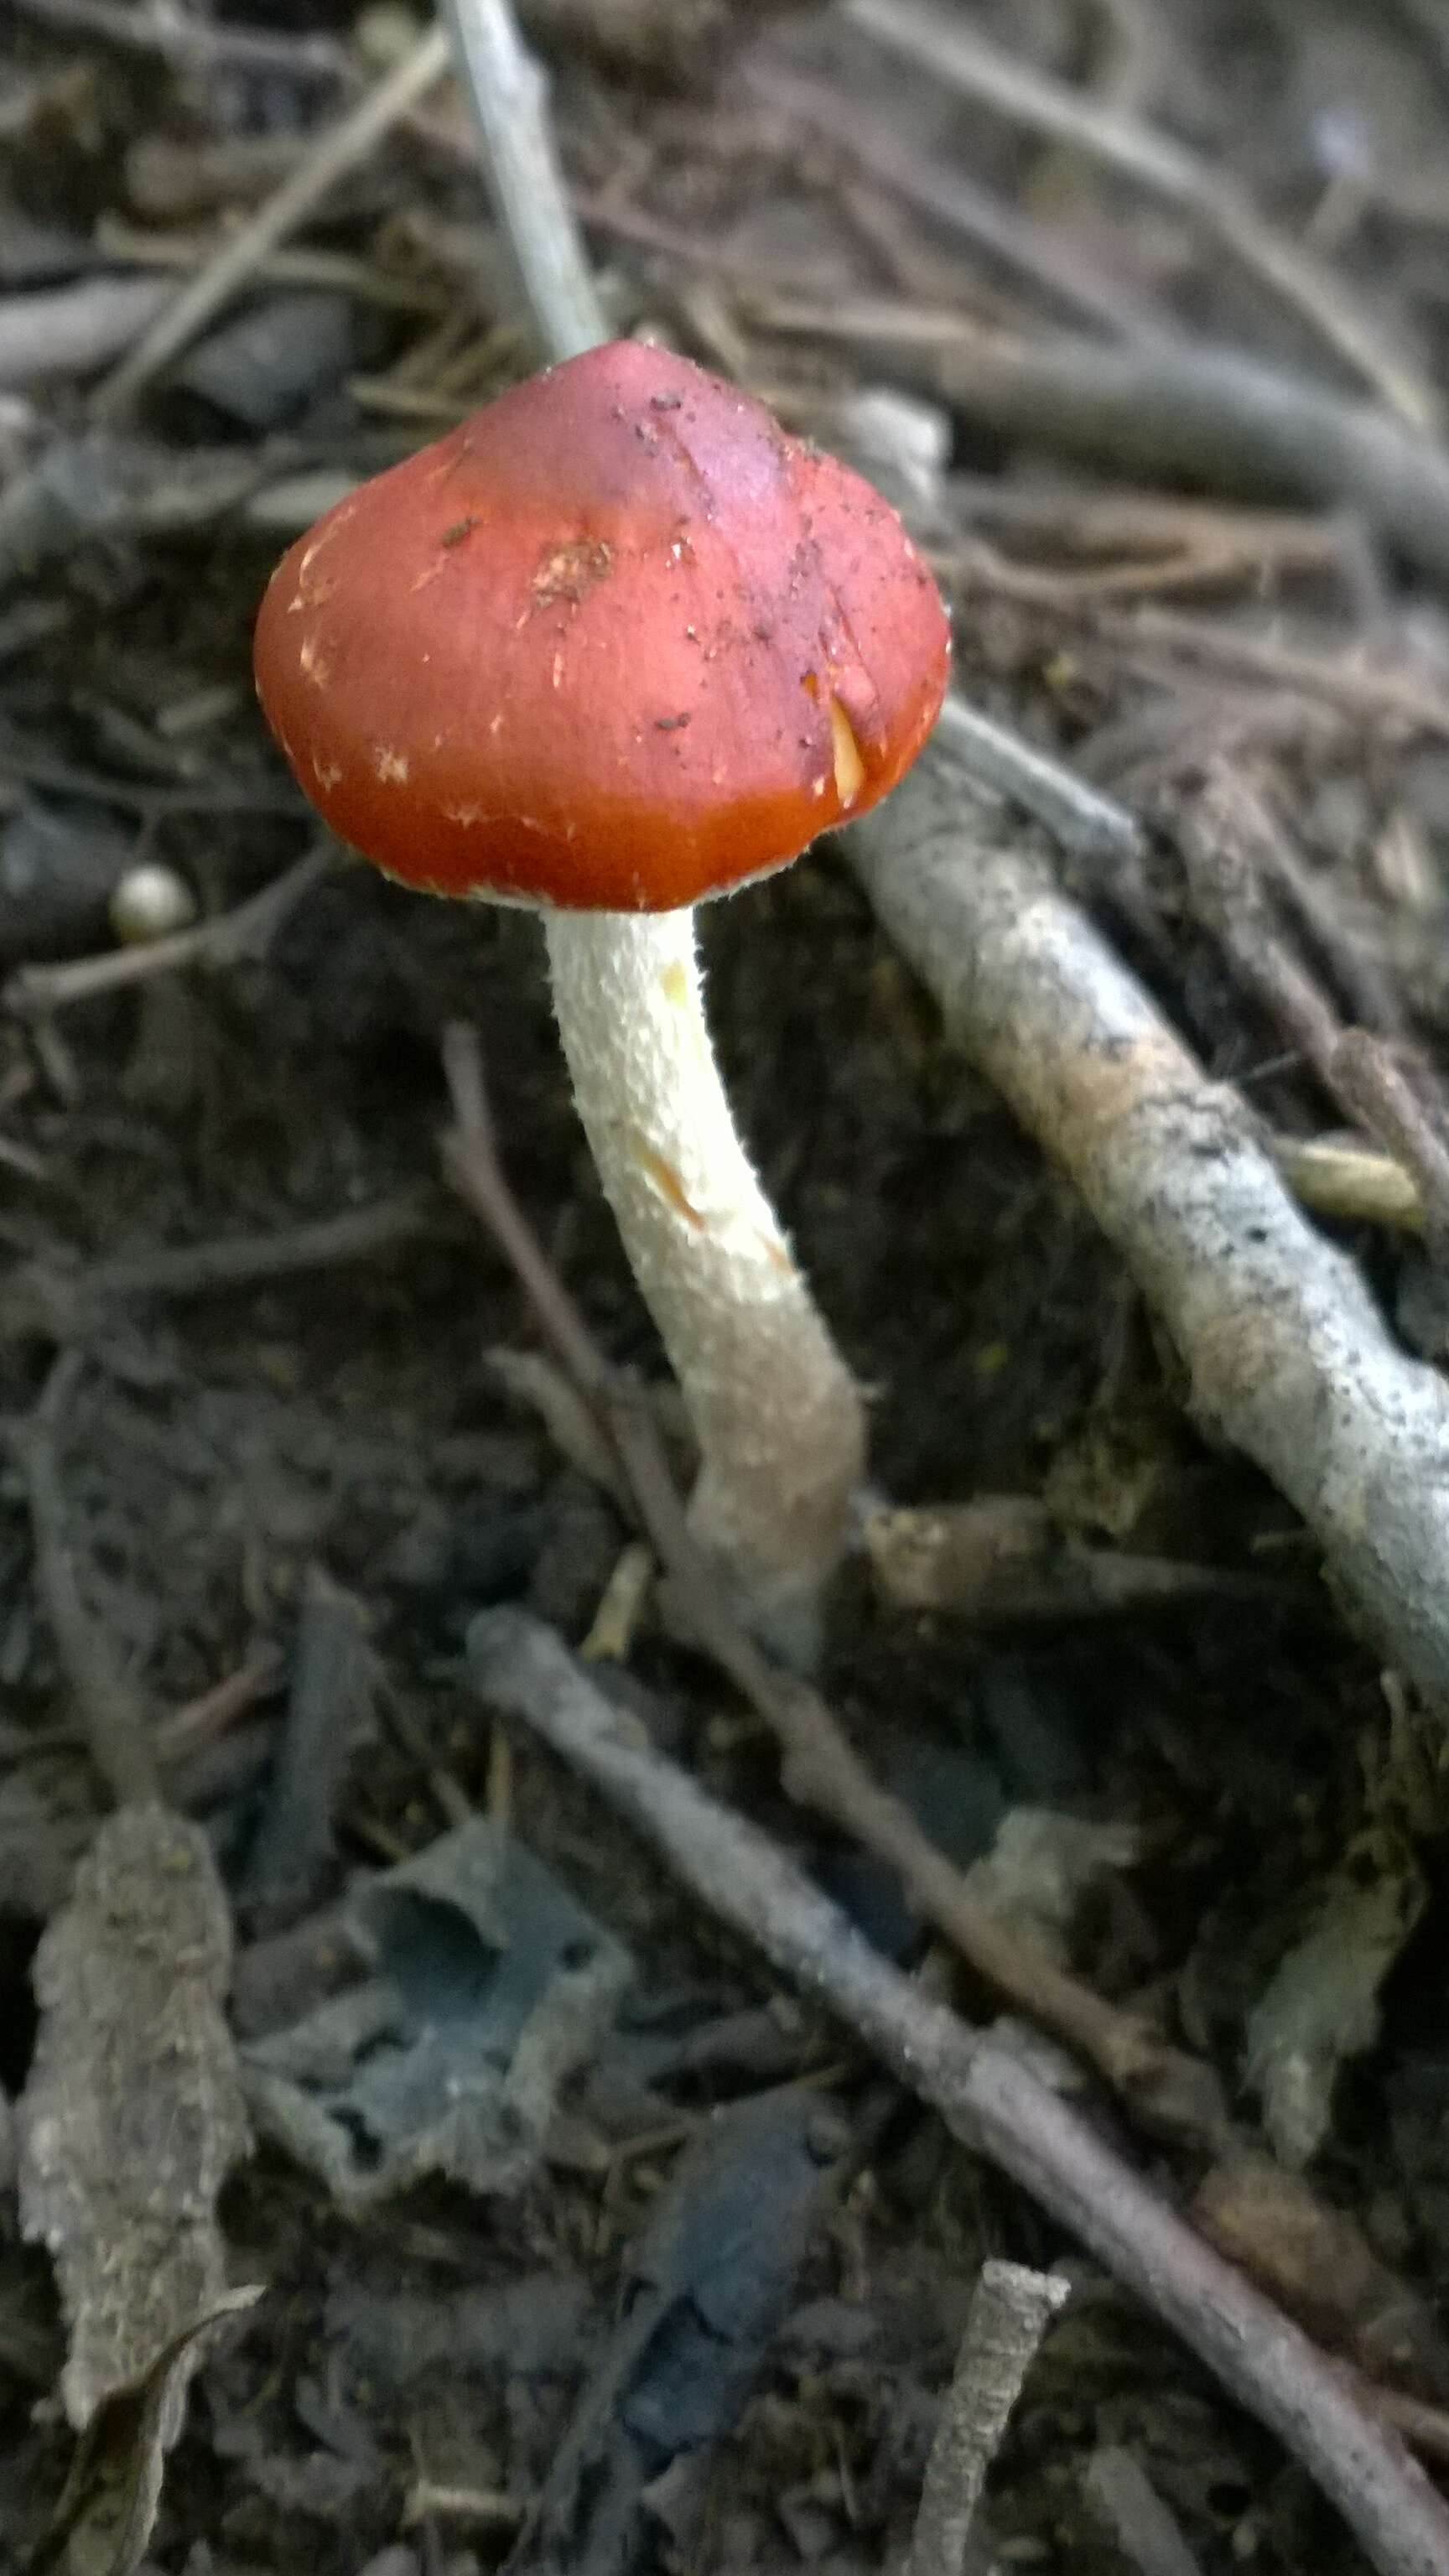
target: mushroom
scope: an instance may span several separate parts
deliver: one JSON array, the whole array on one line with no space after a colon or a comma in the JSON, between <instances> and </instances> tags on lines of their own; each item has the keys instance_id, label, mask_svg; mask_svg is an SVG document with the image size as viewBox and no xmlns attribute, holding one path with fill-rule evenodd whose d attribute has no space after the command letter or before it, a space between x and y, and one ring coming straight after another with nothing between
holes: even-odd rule
<instances>
[{"instance_id":1,"label":"mushroom","mask_svg":"<svg viewBox=\"0 0 1449 2576\"><path fill-rule=\"evenodd\" d=\"M844 1541L865 1452L861 1396L821 1320L733 1127L704 1022L692 906L790 862L820 832L868 809L900 779L930 734L947 682L948 625L934 582L891 508L843 464L786 435L764 406L671 352L627 341L592 349L528 381L333 507L279 564L258 615L254 660L262 705L304 792L339 836L410 887L538 907L544 918L555 1005L580 1116L627 1252L682 1388L701 1454L691 1520L760 1634L803 1652Z\"/></svg>"}]
</instances>

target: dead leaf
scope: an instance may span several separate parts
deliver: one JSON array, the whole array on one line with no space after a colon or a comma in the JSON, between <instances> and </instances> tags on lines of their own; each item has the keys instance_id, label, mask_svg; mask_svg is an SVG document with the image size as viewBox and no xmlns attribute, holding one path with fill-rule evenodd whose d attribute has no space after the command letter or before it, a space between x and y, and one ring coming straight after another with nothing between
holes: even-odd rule
<instances>
[{"instance_id":1,"label":"dead leaf","mask_svg":"<svg viewBox=\"0 0 1449 2576\"><path fill-rule=\"evenodd\" d=\"M1379 1990L1422 1913L1428 1895L1421 1873L1406 1853L1397 1865L1361 1883L1348 1871L1325 1886L1311 1927L1284 1957L1248 2019L1245 2075L1262 2099L1265 2125L1279 2159L1294 2169L1303 2169L1321 2148L1330 2128L1334 2090L1342 2063L1372 2047L1379 2033Z\"/></svg>"},{"instance_id":2,"label":"dead leaf","mask_svg":"<svg viewBox=\"0 0 1449 2576\"><path fill-rule=\"evenodd\" d=\"M52 2565L63 2551L67 2576L133 2576L144 2556L155 2524L163 2484L165 2457L181 2415L187 2383L224 2325L262 2296L261 2284L226 2292L209 2314L200 2317L165 2348L138 2388L110 2396L97 2411L80 2443L52 2527L45 2559Z\"/></svg>"},{"instance_id":3,"label":"dead leaf","mask_svg":"<svg viewBox=\"0 0 1449 2576\"><path fill-rule=\"evenodd\" d=\"M230 1975L231 1921L205 1836L160 1806L126 1806L104 1823L38 1949L34 1980L42 2017L31 2074L19 2107L22 2230L54 2259L70 2334L61 2394L69 2422L83 2432L107 2401L141 2389L177 2345L193 2357L169 2370L162 2447L174 2437L193 2366L197 2326L217 2313L227 2292L215 2201L228 2173L250 2144L231 2038L221 2009Z\"/></svg>"}]
</instances>

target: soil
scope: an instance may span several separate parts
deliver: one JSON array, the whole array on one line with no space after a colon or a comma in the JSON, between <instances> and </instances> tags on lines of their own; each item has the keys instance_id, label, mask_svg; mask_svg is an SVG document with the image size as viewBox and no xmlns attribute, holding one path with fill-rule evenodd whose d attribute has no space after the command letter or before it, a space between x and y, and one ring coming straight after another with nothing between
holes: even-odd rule
<instances>
[{"instance_id":1,"label":"soil","mask_svg":"<svg viewBox=\"0 0 1449 2576\"><path fill-rule=\"evenodd\" d=\"M294 2021L327 1982L304 1947L246 1959L503 1794L496 1729L469 1689L462 1638L480 1607L519 1601L580 1643L631 1531L492 1359L539 1344L522 1289L440 1180L443 1028L473 1023L512 1186L610 1359L659 1381L664 1367L574 1126L531 922L414 898L340 858L255 954L36 1010L21 982L0 1026L0 1412L21 1425L72 1354L54 1453L83 1611L175 1755L167 1782L209 1838L232 1896L254 2032ZM872 1409L872 1478L898 1504L1042 1496L1072 1539L1222 1575L1157 1607L984 1625L892 1609L853 1562L838 1589L821 1683L857 1746L965 1865L1024 1807L1134 1831L1135 1861L1099 1872L1060 1937L1081 1976L1187 2039L1281 2152L1254 2068L1253 2014L1308 1930L1359 1890L1364 2027L1333 2037L1312 2183L1433 2311L1449 2283L1442 1755L1323 1586L1312 1543L1265 1480L1194 1428L1182 1367L1073 1194L948 1046L834 848L702 917L711 1016L740 1123ZM579 2505L570 2570L867 2571L903 2545L972 2280L986 2254L1064 2267L1074 2283L995 2466L980 2564L1105 2572L1132 2563L1092 2500L1092 2462L1128 2450L1203 2570L1333 2576L1363 2563L1305 2477L1081 2251L779 1990L560 1768L514 1748L511 1829L633 1957L619 2030L566 2092L536 2171L504 2195L437 2178L351 2211L268 2137L222 2199L228 2272L267 2291L202 2367L148 2551L159 2568L468 2576L503 2564L604 2361L644 2234L712 2119L805 2078L839 2127L840 2170L741 2339L740 2389L691 2454L684 2383L665 2375L648 2495L613 2537ZM138 862L161 862L214 921L303 859L315 836L252 705L248 634L295 479L379 466L526 369L455 103L438 100L348 178L300 237L157 383L127 422L132 494L0 578L0 945L8 973L109 952L108 897ZM978 704L1141 804L1157 835L1143 886L1076 886L1211 1068L1288 1138L1345 1127L1279 988L1247 970L1173 839L1203 745L1236 726L1289 855L1258 900L1328 1012L1403 1049L1436 1126L1449 1005L1442 959L1449 755L1432 733L1132 628L1136 610L1441 686L1445 632L1435 591L1330 507L1251 511L1210 483L1114 474L984 427L938 389L951 469L935 549L954 600L960 683ZM1042 333L1063 302L875 174L854 142L901 137L918 175L969 175L1055 247L1207 339L1352 393L1312 329L1162 201L963 102L827 10L558 0L532 14L587 235L620 329L658 328L815 428L860 383L930 382L925 360L892 370L882 306ZM1190 142L1444 381L1446 34L1432 7L1039 6L968 13L1019 56ZM399 41L392 11L271 0L275 60L170 59L161 15L25 0L0 27L0 359L11 308L93 274L154 276L133 235L192 245L278 182L368 60ZM32 1955L105 1808L16 1453L0 1480L0 2078L19 2094L35 2037ZM786 1806L760 1728L649 1613L611 1686L715 1789L770 1825L899 1956L922 1954L888 1876ZM359 1607L372 1699L300 1907L252 1902L314 1569ZM0 2560L20 2567L41 2544L73 2447L52 2392L65 2345L48 2259L9 2222L0 2251ZM102 360L0 394L0 506L91 423ZM1338 1231L1415 1347L1444 1348L1442 1272L1415 1237L1345 1223ZM299 1229L400 1202L354 1259L312 1259ZM216 1247L296 1240L296 1267L221 1259ZM337 49L341 79L287 55L311 36ZM1196 2177L1128 2138L1176 2198ZM832 320L771 328L771 297Z\"/></svg>"}]
</instances>

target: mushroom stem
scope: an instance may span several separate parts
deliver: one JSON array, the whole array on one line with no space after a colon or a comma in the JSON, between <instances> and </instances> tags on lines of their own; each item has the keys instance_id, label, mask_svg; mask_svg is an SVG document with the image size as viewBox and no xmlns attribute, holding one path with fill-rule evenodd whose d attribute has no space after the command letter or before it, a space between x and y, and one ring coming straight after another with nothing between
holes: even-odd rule
<instances>
[{"instance_id":1,"label":"mushroom stem","mask_svg":"<svg viewBox=\"0 0 1449 2576\"><path fill-rule=\"evenodd\" d=\"M692 909L651 914L555 911L544 916L555 1005L579 1114L636 1279L660 1332L697 1435L702 1465L690 1508L694 1533L723 1567L756 1631L797 1660L807 1660L817 1640L820 1594L845 1546L851 1501L865 1465L864 1413L858 1389L825 1328L736 1131L714 1059L704 1015Z\"/></svg>"}]
</instances>

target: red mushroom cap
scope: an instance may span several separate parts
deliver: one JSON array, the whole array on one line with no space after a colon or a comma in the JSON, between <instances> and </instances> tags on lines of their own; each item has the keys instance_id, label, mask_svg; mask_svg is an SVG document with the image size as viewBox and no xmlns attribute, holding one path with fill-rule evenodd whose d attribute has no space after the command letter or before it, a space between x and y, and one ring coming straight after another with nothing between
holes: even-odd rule
<instances>
[{"instance_id":1,"label":"red mushroom cap","mask_svg":"<svg viewBox=\"0 0 1449 2576\"><path fill-rule=\"evenodd\" d=\"M400 880L443 894L519 899L568 908L664 911L791 861L821 830L866 810L894 786L926 741L947 684L948 626L936 586L892 509L842 463L788 437L762 405L671 352L624 341L593 350L528 381L336 506L283 558L264 597L254 641L257 683L266 714L306 795L335 832Z\"/></svg>"}]
</instances>

